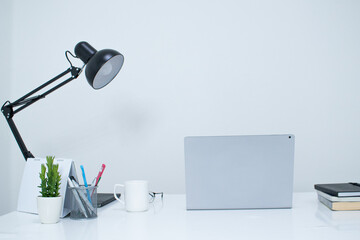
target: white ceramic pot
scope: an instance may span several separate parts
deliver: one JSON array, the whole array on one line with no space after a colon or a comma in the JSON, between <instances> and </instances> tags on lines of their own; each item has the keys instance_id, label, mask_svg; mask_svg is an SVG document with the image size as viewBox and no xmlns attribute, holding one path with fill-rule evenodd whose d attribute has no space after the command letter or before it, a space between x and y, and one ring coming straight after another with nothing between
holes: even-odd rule
<instances>
[{"instance_id":1,"label":"white ceramic pot","mask_svg":"<svg viewBox=\"0 0 360 240\"><path fill-rule=\"evenodd\" d=\"M37 198L37 202L38 212L40 219L41 223L50 224L57 223L59 220L61 212L63 199L62 196L56 197L44 197L38 196Z\"/></svg>"}]
</instances>

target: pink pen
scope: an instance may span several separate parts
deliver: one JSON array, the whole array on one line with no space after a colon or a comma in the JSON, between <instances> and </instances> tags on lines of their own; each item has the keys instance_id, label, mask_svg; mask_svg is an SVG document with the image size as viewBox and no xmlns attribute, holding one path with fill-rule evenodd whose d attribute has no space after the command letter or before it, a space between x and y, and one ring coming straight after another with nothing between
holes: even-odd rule
<instances>
[{"instance_id":1,"label":"pink pen","mask_svg":"<svg viewBox=\"0 0 360 240\"><path fill-rule=\"evenodd\" d=\"M105 164L102 164L101 168L97 176L95 186L97 186L100 180L106 166Z\"/></svg>"}]
</instances>

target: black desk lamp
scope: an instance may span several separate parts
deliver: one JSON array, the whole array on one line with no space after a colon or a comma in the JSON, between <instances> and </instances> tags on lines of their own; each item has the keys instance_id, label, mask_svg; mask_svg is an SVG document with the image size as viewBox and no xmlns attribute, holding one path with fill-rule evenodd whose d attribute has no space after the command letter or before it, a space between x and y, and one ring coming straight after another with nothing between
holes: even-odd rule
<instances>
[{"instance_id":1,"label":"black desk lamp","mask_svg":"<svg viewBox=\"0 0 360 240\"><path fill-rule=\"evenodd\" d=\"M30 151L28 151L12 118L17 113L39 100L78 77L86 65L85 73L88 83L95 89L99 89L107 85L119 72L123 64L124 58L122 54L114 50L106 49L98 51L86 42L80 42L75 47L75 57L70 51L66 51L65 55L70 64L70 67L62 73L20 98L14 102L6 101L1 109L17 142L26 161L28 158L32 158L34 157ZM35 96L31 96L35 93L59 79L65 76L70 73L72 73L70 77L42 94ZM84 63L83 68L74 67L68 57L68 54L75 58L80 58Z\"/></svg>"}]
</instances>

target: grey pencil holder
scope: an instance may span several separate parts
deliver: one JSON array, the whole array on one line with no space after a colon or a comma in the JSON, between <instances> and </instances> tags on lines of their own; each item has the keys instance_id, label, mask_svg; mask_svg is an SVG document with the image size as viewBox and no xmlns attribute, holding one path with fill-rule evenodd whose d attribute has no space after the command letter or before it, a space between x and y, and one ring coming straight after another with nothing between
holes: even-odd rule
<instances>
[{"instance_id":1,"label":"grey pencil holder","mask_svg":"<svg viewBox=\"0 0 360 240\"><path fill-rule=\"evenodd\" d=\"M72 201L71 207L70 218L78 220L79 219L87 219L96 218L97 216L97 187L95 186L90 186L86 187L84 186L80 186L78 187L70 187L71 193L71 203Z\"/></svg>"}]
</instances>

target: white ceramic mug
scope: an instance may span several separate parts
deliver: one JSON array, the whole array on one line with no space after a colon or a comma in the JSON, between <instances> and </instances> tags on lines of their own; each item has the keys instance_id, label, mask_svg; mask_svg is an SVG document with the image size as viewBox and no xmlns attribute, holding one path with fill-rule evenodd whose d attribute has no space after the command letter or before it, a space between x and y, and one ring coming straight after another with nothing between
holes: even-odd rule
<instances>
[{"instance_id":1,"label":"white ceramic mug","mask_svg":"<svg viewBox=\"0 0 360 240\"><path fill-rule=\"evenodd\" d=\"M149 207L149 201L148 182L143 180L132 180L130 181L126 181L125 184L115 184L114 187L114 195L116 199L120 202L125 205L125 209L128 211L133 212L147 211ZM117 193L116 189L119 187L123 187L124 189L124 201L118 198L116 194Z\"/></svg>"}]
</instances>

